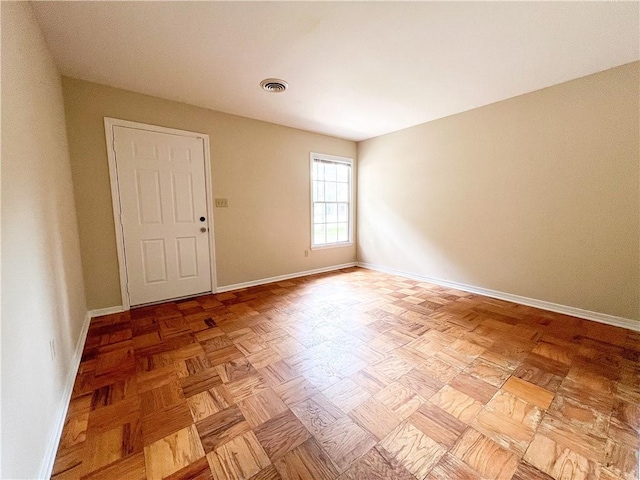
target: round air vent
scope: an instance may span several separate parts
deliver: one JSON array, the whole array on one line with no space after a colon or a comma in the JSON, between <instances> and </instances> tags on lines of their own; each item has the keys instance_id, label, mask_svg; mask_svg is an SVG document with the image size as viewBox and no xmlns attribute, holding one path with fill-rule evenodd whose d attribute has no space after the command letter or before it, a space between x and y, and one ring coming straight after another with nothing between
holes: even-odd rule
<instances>
[{"instance_id":1,"label":"round air vent","mask_svg":"<svg viewBox=\"0 0 640 480\"><path fill-rule=\"evenodd\" d=\"M268 92L275 93L280 93L285 91L288 87L288 83L282 80L273 78L269 78L262 81L260 84L263 89Z\"/></svg>"}]
</instances>

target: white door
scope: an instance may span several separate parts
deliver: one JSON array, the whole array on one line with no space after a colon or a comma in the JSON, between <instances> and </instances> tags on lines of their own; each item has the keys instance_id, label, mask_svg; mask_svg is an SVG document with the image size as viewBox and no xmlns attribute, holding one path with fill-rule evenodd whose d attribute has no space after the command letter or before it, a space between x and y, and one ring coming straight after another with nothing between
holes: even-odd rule
<instances>
[{"instance_id":1,"label":"white door","mask_svg":"<svg viewBox=\"0 0 640 480\"><path fill-rule=\"evenodd\" d=\"M203 140L199 138L162 133L114 125L113 133L123 235L127 282L130 304L132 306L212 291L211 275Z\"/></svg>"}]
</instances>

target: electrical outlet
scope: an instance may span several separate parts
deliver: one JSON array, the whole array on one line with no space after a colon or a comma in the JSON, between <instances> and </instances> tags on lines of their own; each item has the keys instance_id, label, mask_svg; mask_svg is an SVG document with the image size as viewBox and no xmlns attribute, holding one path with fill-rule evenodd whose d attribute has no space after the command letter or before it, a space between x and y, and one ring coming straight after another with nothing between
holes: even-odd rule
<instances>
[{"instance_id":1,"label":"electrical outlet","mask_svg":"<svg viewBox=\"0 0 640 480\"><path fill-rule=\"evenodd\" d=\"M308 250L305 250L304 252L304 256L307 257L309 256L309 254Z\"/></svg>"},{"instance_id":2,"label":"electrical outlet","mask_svg":"<svg viewBox=\"0 0 640 480\"><path fill-rule=\"evenodd\" d=\"M54 360L56 356L55 340L51 339L49 342L50 348L51 359Z\"/></svg>"},{"instance_id":3,"label":"electrical outlet","mask_svg":"<svg viewBox=\"0 0 640 480\"><path fill-rule=\"evenodd\" d=\"M215 206L218 208L224 208L228 207L228 199L226 198L216 198L215 201Z\"/></svg>"}]
</instances>

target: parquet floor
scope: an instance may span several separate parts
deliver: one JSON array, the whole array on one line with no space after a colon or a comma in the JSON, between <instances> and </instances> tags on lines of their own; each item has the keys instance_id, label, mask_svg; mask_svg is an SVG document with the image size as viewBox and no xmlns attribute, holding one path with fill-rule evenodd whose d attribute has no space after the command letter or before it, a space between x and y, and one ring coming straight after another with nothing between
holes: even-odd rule
<instances>
[{"instance_id":1,"label":"parquet floor","mask_svg":"<svg viewBox=\"0 0 640 480\"><path fill-rule=\"evenodd\" d=\"M251 479L255 480L324 479L568 479L637 480L640 439L640 333L354 267L348 270L139 309L92 320L54 470L54 479Z\"/></svg>"}]
</instances>

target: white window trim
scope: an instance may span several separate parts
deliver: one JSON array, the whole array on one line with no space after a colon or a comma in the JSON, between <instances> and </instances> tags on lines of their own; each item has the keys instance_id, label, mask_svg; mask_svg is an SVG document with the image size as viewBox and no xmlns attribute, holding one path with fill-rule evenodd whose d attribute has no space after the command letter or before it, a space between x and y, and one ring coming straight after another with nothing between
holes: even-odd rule
<instances>
[{"instance_id":1,"label":"white window trim","mask_svg":"<svg viewBox=\"0 0 640 480\"><path fill-rule=\"evenodd\" d=\"M354 216L355 208L354 202L355 166L353 158L310 152L310 181L309 185L310 197L310 206L309 210L310 214L310 250L318 250L354 246L355 220ZM313 189L313 167L315 159L324 159L335 162L348 164L351 168L350 175L351 175L349 185L350 189L349 194L349 239L348 241L319 245L314 245L314 212Z\"/></svg>"}]
</instances>

